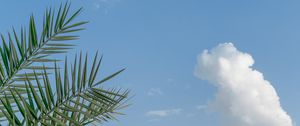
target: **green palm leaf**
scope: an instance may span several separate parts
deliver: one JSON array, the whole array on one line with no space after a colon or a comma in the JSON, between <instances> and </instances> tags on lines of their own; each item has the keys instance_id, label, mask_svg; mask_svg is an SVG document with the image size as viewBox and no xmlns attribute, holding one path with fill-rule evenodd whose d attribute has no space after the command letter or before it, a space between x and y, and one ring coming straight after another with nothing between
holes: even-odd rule
<instances>
[{"instance_id":1,"label":"green palm leaf","mask_svg":"<svg viewBox=\"0 0 300 126\"><path fill-rule=\"evenodd\" d=\"M89 67L88 66L87 58L80 58L76 60L77 64L70 66L67 65L67 58L65 61L65 69L63 73L55 66L55 90L51 88L51 83L46 69L45 68L41 79L40 80L34 71L35 80L31 80L27 79L25 88L27 93L22 95L17 89L11 87L11 94L13 97L13 102L9 101L7 96L0 99L1 103L5 106L1 108L4 118L8 119L9 123L19 125L23 122L24 124L33 125L85 125L94 122L102 123L104 121L115 119L115 115L121 114L117 110L121 108L125 99L127 98L129 92L128 90L122 91L119 89L104 89L103 87L99 87L95 81L91 81L91 77L96 78L100 71L95 71L95 69L99 69L99 64L101 63L101 59L97 61L97 55L93 61L93 65ZM100 82L110 79L112 75L114 76L121 72L117 72L99 81ZM18 117L15 111L19 111ZM71 68L70 71L66 68ZM39 88L35 88L36 85Z\"/></svg>"},{"instance_id":2,"label":"green palm leaf","mask_svg":"<svg viewBox=\"0 0 300 126\"><path fill-rule=\"evenodd\" d=\"M1 35L2 45L0 48L0 96L4 96L4 92L9 91L9 88L16 83L20 83L20 82L24 85L25 78L24 70L27 72L28 80L34 80L34 75L40 76L42 74L39 72L33 75L33 71L29 71L27 70L37 69L41 70L44 69L39 63L55 62L60 60L48 58L49 55L54 54L58 54L67 52L67 50L71 49L75 45L71 44L63 43L67 40L74 40L80 37L71 34L77 31L84 30L80 26L88 22L83 21L75 22L72 21L78 16L82 9L79 9L71 14L70 9L70 3L66 3L61 5L57 12L51 8L47 9L44 16L42 28L41 33L38 33L34 17L32 16L30 17L28 33L25 28L21 28L19 36L14 28L12 33L8 33L7 38L3 35ZM45 69L49 69L53 69L53 67L45 67Z\"/></svg>"},{"instance_id":3,"label":"green palm leaf","mask_svg":"<svg viewBox=\"0 0 300 126\"><path fill-rule=\"evenodd\" d=\"M6 37L1 34L2 45L0 49L0 122L6 121L11 126L20 125L45 125L49 126L56 125L86 125L92 123L101 123L111 119L115 119L115 115L123 114L117 111L127 106L124 101L127 97L129 92L128 90L114 89L105 89L99 85L121 73L124 69L121 70L100 80L96 81L102 59L98 57L97 51L91 66L89 67L87 54L84 58L80 52L79 58L75 57L73 65L68 65L66 57L63 72L58 66L56 62L61 60L47 57L53 54L59 54L64 53L73 48L74 44L66 43L68 41L80 38L72 33L85 29L80 27L88 22L83 21L75 22L73 21L83 9L81 8L71 14L70 9L70 4L66 3L61 5L57 11L50 8L45 11L42 28L40 33L36 26L35 19L32 15L30 18L28 30L21 28L19 35L14 28L12 33L8 33ZM54 62L54 66L45 65L43 64ZM48 75L53 74L53 79Z\"/></svg>"}]
</instances>

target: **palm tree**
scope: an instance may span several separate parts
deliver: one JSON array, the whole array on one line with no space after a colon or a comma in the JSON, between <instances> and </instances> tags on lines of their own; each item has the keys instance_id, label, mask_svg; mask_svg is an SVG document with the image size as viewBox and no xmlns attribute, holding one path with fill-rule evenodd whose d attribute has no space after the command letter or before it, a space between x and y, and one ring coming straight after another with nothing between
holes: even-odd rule
<instances>
[{"instance_id":1,"label":"palm tree","mask_svg":"<svg viewBox=\"0 0 300 126\"><path fill-rule=\"evenodd\" d=\"M103 88L103 83L121 73L124 69L118 71L106 77L101 80L97 80L102 57L96 53L90 65L88 62L88 56L81 53L74 58L73 62L69 63L66 57L63 67L59 67L59 60L48 57L54 54L58 54L65 53L75 45L64 42L80 38L71 34L83 30L82 25L86 24L86 21L74 22L74 19L79 15L83 8L73 12L70 11L70 3L63 4L56 10L50 8L46 9L43 20L41 31L38 34L34 16L30 17L28 32L25 28L21 28L19 35L14 28L7 36L1 35L2 45L0 49L0 120L2 124L14 125L45 125L49 126L56 125L77 125L98 124L115 118L116 115L123 114L118 111L127 106L124 100L127 100L129 90ZM51 67L49 64L55 64Z\"/></svg>"}]
</instances>

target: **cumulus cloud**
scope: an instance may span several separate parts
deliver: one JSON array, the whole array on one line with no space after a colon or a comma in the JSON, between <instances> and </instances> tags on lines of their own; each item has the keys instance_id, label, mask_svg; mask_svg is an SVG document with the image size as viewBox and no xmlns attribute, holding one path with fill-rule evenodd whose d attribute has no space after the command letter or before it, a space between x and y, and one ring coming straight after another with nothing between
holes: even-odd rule
<instances>
[{"instance_id":1,"label":"cumulus cloud","mask_svg":"<svg viewBox=\"0 0 300 126\"><path fill-rule=\"evenodd\" d=\"M182 109L178 108L177 109L173 109L159 110L152 110L147 112L146 114L147 116L158 117L167 117L168 116L180 114L182 111Z\"/></svg>"},{"instance_id":2,"label":"cumulus cloud","mask_svg":"<svg viewBox=\"0 0 300 126\"><path fill-rule=\"evenodd\" d=\"M153 96L162 95L163 93L161 89L159 88L151 88L147 93L148 96Z\"/></svg>"},{"instance_id":3,"label":"cumulus cloud","mask_svg":"<svg viewBox=\"0 0 300 126\"><path fill-rule=\"evenodd\" d=\"M224 125L229 126L292 126L292 121L290 117L282 108L280 104L279 97L270 82L264 79L263 74L252 68L254 61L251 55L237 50L232 43L225 43L217 46L210 51L206 50L198 56L197 61L198 63L195 70L195 75L201 79L209 81L212 84L217 87L217 92L215 96L215 99L210 105L213 109L220 113Z\"/></svg>"}]
</instances>

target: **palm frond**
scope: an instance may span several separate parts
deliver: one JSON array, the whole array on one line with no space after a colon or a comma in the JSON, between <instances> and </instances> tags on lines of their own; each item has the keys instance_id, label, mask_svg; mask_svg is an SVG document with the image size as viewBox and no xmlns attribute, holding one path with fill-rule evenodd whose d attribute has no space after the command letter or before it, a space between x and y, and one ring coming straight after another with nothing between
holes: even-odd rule
<instances>
[{"instance_id":1,"label":"palm frond","mask_svg":"<svg viewBox=\"0 0 300 126\"><path fill-rule=\"evenodd\" d=\"M41 76L43 72L38 72L38 71L34 74L32 70L53 69L55 68L51 67L43 67L39 64L49 62L55 62L60 61L56 59L48 58L49 55L56 54L64 53L75 45L64 42L68 40L74 40L80 37L71 34L84 29L79 26L88 23L84 21L74 22L74 19L79 15L82 10L81 8L74 12L70 12L70 3L66 3L61 5L57 11L50 8L45 11L41 32L38 32L36 25L34 16L31 16L30 18L28 30L21 28L19 35L14 28L13 32L7 34L7 38L1 34L2 46L0 49L0 97L5 96L5 92L9 92L9 87L13 87L17 83L22 83L24 88L24 82L27 78L29 80L33 80L36 78L33 76ZM25 77L24 70L26 70L28 77Z\"/></svg>"},{"instance_id":2,"label":"palm frond","mask_svg":"<svg viewBox=\"0 0 300 126\"><path fill-rule=\"evenodd\" d=\"M75 58L74 65L69 66L65 58L65 68L62 73L56 64L55 69L54 82L50 81L48 74L47 69L43 69L42 79L39 79L37 74L34 70L34 80L30 80L29 76L25 75L27 80L25 82L25 94L20 93L19 88L10 87L12 98L5 94L0 100L4 107L0 107L2 118L6 118L11 125L76 125L78 126L96 122L101 123L108 120L115 119L115 115L120 114L117 110L124 106L124 101L127 97L129 92L128 90L114 89L105 89L99 85L99 82L105 82L123 71L123 69L99 81L95 81L95 79L99 73L99 68L102 60L102 56L99 60L97 54L93 60L93 64L90 68L88 65L87 57L83 57L80 53L79 59ZM55 89L52 89L53 82L56 84ZM13 99L12 101L8 99Z\"/></svg>"},{"instance_id":3,"label":"palm frond","mask_svg":"<svg viewBox=\"0 0 300 126\"><path fill-rule=\"evenodd\" d=\"M118 71L102 79L97 81L97 76L99 72L102 56L99 59L98 52L95 56L91 66L88 65L88 55L84 56L80 55L74 59L73 65L68 65L67 57L65 60L64 69L59 68L56 62L61 61L57 59L49 58L49 55L64 53L73 48L74 44L66 43L68 41L80 38L72 33L83 30L82 25L88 23L84 21L74 22L74 20L82 10L81 8L74 12L70 12L70 3L67 2L59 7L57 11L50 8L45 11L42 28L40 33L36 26L35 19L32 15L30 18L28 30L21 28L19 35L13 27L13 32L7 34L7 37L1 34L2 46L0 49L0 122L6 121L11 126L20 125L75 125L86 125L92 123L101 123L108 120L115 119L115 115L123 114L117 111L127 106L124 101L128 97L129 90L113 89L105 89L100 85L121 73L124 69ZM56 63L53 67L49 65L45 66L45 63L49 64L49 62ZM53 77L48 76L53 73Z\"/></svg>"}]
</instances>

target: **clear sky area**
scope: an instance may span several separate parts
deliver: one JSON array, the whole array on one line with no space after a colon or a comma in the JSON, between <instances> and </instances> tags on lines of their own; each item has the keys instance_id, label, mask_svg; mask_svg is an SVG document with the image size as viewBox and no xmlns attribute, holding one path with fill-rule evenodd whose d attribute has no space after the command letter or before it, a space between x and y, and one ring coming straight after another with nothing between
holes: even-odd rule
<instances>
[{"instance_id":1,"label":"clear sky area","mask_svg":"<svg viewBox=\"0 0 300 126\"><path fill-rule=\"evenodd\" d=\"M83 7L84 11L78 19L89 21L85 30L78 33L82 39L74 41L78 46L67 54L73 55L82 51L92 55L98 50L103 56L102 73L101 78L123 68L127 68L124 72L103 86L119 87L131 90L132 99L127 102L133 105L121 111L127 115L118 116L118 121L109 121L103 125L109 126L222 126L223 117L218 110L211 109L210 104L215 101L217 95L220 90L217 85L211 84L209 79L201 79L194 74L197 64L197 57L206 49L210 50L217 47L221 43L231 42L238 51L251 55L254 61L252 68L262 73L264 79L269 81L276 91L282 108L291 118L294 125L300 122L300 25L300 0L186 0L71 0L73 10ZM12 26L17 29L21 26L27 26L30 14L34 14L36 19L40 20L46 8L52 6L58 7L62 0L39 1L35 0L11 0L0 2L0 32L5 33L11 30Z\"/></svg>"}]
</instances>

